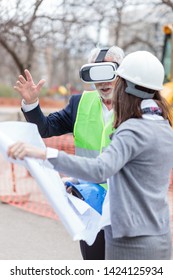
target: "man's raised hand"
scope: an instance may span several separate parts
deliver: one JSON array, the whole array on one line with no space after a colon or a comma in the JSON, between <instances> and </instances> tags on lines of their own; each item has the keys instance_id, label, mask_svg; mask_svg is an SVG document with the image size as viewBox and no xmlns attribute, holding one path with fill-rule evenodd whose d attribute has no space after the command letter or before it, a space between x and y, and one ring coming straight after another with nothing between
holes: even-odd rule
<instances>
[{"instance_id":1,"label":"man's raised hand","mask_svg":"<svg viewBox=\"0 0 173 280\"><path fill-rule=\"evenodd\" d=\"M31 104L36 102L38 98L40 91L42 87L45 82L45 80L41 80L36 84L35 84L31 75L29 71L26 69L24 72L26 77L22 76L24 75L19 75L18 79L14 88L21 96L25 101L26 104Z\"/></svg>"}]
</instances>

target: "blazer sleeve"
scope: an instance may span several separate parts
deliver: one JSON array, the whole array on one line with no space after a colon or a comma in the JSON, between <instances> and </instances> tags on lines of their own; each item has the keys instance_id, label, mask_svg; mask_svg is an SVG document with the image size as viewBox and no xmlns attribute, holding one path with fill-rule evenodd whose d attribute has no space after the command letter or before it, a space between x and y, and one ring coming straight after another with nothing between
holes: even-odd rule
<instances>
[{"instance_id":1,"label":"blazer sleeve","mask_svg":"<svg viewBox=\"0 0 173 280\"><path fill-rule=\"evenodd\" d=\"M39 105L35 108L32 110L28 112L23 112L24 115L27 121L28 122L35 123L38 127L39 132L42 138L45 138L53 136L57 136L68 133L73 133L74 125L76 118L78 106L81 97L81 93L77 95L73 95L70 99L68 105L63 109L59 111L55 112L52 113L47 116L45 116L41 109Z\"/></svg>"}]
</instances>

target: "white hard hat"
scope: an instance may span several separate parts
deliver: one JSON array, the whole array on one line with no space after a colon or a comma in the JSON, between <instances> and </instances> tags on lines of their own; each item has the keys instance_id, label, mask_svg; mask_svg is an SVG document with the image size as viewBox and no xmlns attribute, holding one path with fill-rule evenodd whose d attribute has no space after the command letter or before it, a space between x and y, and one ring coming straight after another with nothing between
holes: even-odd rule
<instances>
[{"instance_id":1,"label":"white hard hat","mask_svg":"<svg viewBox=\"0 0 173 280\"><path fill-rule=\"evenodd\" d=\"M163 87L164 74L164 70L163 66L159 60L154 55L149 52L145 51L136 51L126 56L116 71L117 75L123 78L127 81L128 86L133 87L133 84L136 85L144 87L148 89L155 90L161 90ZM146 97L137 94L137 93L133 95L139 96L143 98L152 98L152 96ZM134 94L132 92L128 92L128 90L125 92L132 94Z\"/></svg>"}]
</instances>

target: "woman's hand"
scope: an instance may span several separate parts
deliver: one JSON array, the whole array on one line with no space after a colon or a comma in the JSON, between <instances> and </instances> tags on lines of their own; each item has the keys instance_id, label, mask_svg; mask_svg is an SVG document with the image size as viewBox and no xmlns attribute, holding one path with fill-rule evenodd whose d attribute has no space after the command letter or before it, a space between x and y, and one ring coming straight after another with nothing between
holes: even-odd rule
<instances>
[{"instance_id":1,"label":"woman's hand","mask_svg":"<svg viewBox=\"0 0 173 280\"><path fill-rule=\"evenodd\" d=\"M7 151L8 156L14 158L14 159L18 158L22 160L25 157L30 157L37 158L45 160L46 158L46 150L39 148L36 147L26 143L20 142L16 142L16 143L12 145L8 148L8 153Z\"/></svg>"}]
</instances>

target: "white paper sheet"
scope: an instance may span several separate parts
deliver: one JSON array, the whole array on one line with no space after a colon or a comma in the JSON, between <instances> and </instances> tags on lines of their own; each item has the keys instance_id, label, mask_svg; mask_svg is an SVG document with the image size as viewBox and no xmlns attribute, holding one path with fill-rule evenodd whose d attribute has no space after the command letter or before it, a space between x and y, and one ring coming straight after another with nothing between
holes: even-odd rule
<instances>
[{"instance_id":1,"label":"white paper sheet","mask_svg":"<svg viewBox=\"0 0 173 280\"><path fill-rule=\"evenodd\" d=\"M40 160L26 157L23 161L19 160L15 160L7 157L7 147L17 141L21 141L29 143L38 147L46 148L45 145L38 132L37 126L34 124L23 122L0 122L0 152L2 153L6 160L25 166L30 173L35 179L42 192L45 194L50 204L56 213L73 239L74 240L82 240L87 241L88 245L92 245L95 239L97 234L103 226L110 224L108 205L108 199L103 207L103 214L102 216L91 207L83 201L67 193L63 183L57 171L52 168L48 161Z\"/></svg>"}]
</instances>

